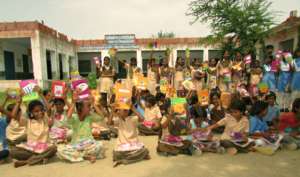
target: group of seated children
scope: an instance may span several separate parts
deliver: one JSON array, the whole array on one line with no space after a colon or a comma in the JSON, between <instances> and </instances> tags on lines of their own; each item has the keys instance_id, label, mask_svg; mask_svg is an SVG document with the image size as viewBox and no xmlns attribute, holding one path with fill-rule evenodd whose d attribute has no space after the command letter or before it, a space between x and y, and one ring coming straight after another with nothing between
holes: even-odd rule
<instances>
[{"instance_id":1,"label":"group of seated children","mask_svg":"<svg viewBox=\"0 0 300 177\"><path fill-rule=\"evenodd\" d=\"M113 159L114 165L134 163L143 160L150 159L149 151L139 139L138 135L147 135L158 136L157 149L157 153L165 156L181 154L193 155L205 152L237 154L255 151L265 154L272 155L279 149L296 149L300 147L300 97L294 100L291 112L280 113L279 109L276 105L276 96L272 91L259 99L254 99L232 94L230 104L225 107L221 99L221 93L216 89L209 92L210 103L206 105L199 100L196 92L184 90L178 93L176 98L167 98L165 94L158 91L156 95L152 95L146 90L137 90L130 101L126 102L131 106L127 108L122 107L114 100L105 107L91 97L80 99L77 90L71 92L65 91L63 98L55 98L47 93L43 93L37 86L34 90L39 93L40 99L27 102L23 101L24 92L15 98L7 97L0 109L2 116L0 120L0 159L2 163L10 157L17 160L13 163L15 167L45 163L55 156L62 160L70 162L79 162L87 160L93 163L98 159L105 158L106 149L99 138L103 137L101 131L95 136L93 125L101 122L106 124L107 130L102 132L107 135L107 132L117 134L116 145L113 150ZM72 95L68 100L68 92ZM15 100L8 104L9 100ZM117 127L118 131L113 131Z\"/></svg>"}]
</instances>

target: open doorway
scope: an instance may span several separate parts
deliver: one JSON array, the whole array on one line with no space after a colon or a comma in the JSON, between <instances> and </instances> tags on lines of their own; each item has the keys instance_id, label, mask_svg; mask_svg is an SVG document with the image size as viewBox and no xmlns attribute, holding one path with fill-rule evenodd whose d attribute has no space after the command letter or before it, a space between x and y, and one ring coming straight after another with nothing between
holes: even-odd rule
<instances>
[{"instance_id":1,"label":"open doorway","mask_svg":"<svg viewBox=\"0 0 300 177\"><path fill-rule=\"evenodd\" d=\"M5 79L8 80L12 80L16 79L15 76L15 62L14 53L9 51L4 51L4 55L5 71Z\"/></svg>"},{"instance_id":2,"label":"open doorway","mask_svg":"<svg viewBox=\"0 0 300 177\"><path fill-rule=\"evenodd\" d=\"M32 68L30 64L32 63L31 50L31 43L30 38L8 38L2 39L1 37L1 47L3 50L3 56L4 56L2 65L4 66L4 78L7 80L18 80L29 79L33 78L33 73Z\"/></svg>"},{"instance_id":3,"label":"open doorway","mask_svg":"<svg viewBox=\"0 0 300 177\"><path fill-rule=\"evenodd\" d=\"M63 60L62 62L63 58L62 54L59 54L59 68L60 80L63 80Z\"/></svg>"},{"instance_id":4,"label":"open doorway","mask_svg":"<svg viewBox=\"0 0 300 177\"><path fill-rule=\"evenodd\" d=\"M52 80L53 79L52 74L51 58L51 52L50 51L46 51L46 55L47 69L48 80Z\"/></svg>"}]
</instances>

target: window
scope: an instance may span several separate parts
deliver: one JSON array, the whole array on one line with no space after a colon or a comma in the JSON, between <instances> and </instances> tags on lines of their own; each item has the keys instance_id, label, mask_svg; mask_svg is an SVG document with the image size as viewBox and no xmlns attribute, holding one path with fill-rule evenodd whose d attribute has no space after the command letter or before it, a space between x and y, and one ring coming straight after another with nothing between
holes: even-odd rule
<instances>
[{"instance_id":1,"label":"window","mask_svg":"<svg viewBox=\"0 0 300 177\"><path fill-rule=\"evenodd\" d=\"M79 65L79 70L80 74L86 74L90 72L91 72L91 61L87 60L80 60L78 61Z\"/></svg>"},{"instance_id":2,"label":"window","mask_svg":"<svg viewBox=\"0 0 300 177\"><path fill-rule=\"evenodd\" d=\"M283 51L287 51L293 53L294 45L294 39L290 39L285 41L280 42L280 43L279 46L280 44L280 49Z\"/></svg>"},{"instance_id":3,"label":"window","mask_svg":"<svg viewBox=\"0 0 300 177\"><path fill-rule=\"evenodd\" d=\"M220 50L209 50L208 52L208 56L209 60L214 58L217 59L215 58L220 59L222 58L222 51Z\"/></svg>"}]
</instances>

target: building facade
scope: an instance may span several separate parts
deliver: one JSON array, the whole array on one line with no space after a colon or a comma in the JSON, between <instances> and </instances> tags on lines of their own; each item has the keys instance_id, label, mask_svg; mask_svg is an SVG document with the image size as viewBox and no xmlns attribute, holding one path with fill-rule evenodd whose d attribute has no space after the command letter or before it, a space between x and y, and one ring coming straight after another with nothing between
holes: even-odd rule
<instances>
[{"instance_id":1,"label":"building facade","mask_svg":"<svg viewBox=\"0 0 300 177\"><path fill-rule=\"evenodd\" d=\"M273 45L274 47L274 51L275 51L279 50L293 53L297 48L300 48L300 17L298 17L297 12L298 11L292 11L287 19L283 22L271 29L268 37L264 40L265 44L265 46L269 45ZM258 57L263 60L263 52L262 47L261 45L257 45Z\"/></svg>"},{"instance_id":2,"label":"building facade","mask_svg":"<svg viewBox=\"0 0 300 177\"><path fill-rule=\"evenodd\" d=\"M190 50L191 59L207 60L210 58L220 58L221 54L217 45L214 46L200 45L199 38L170 38L168 39L136 38L134 34L114 35L105 35L104 39L86 40L75 40L39 22L9 22L7 23L0 23L0 84L2 88L18 87L18 80L31 79L35 79L39 81L42 86L47 86L48 81L68 79L71 71L79 71L81 75L85 76L91 72L95 72L96 68L93 62L93 57L98 57L102 59L106 56L109 56L109 48L116 48L117 71L120 77L125 77L124 68L121 67L120 61L128 61L133 57L137 59L138 66L146 71L146 65L151 56L158 61L166 57L166 50L170 50L170 65L173 66L177 57L185 58L185 53L186 49ZM155 45L150 48L149 44Z\"/></svg>"},{"instance_id":3,"label":"building facade","mask_svg":"<svg viewBox=\"0 0 300 177\"><path fill-rule=\"evenodd\" d=\"M18 87L16 80L35 79L39 81L42 86L47 86L48 81L68 79L71 71L79 71L81 75L86 76L88 73L97 71L93 60L95 56L102 59L106 56L109 56L109 49L113 48L117 49L115 58L117 72L120 77L125 77L126 72L121 63L125 61L129 62L130 58L136 58L138 66L147 72L146 67L151 56L158 62L162 59L166 58L166 51L170 52L170 66L174 66L176 61L177 57L186 58L185 54L187 49L190 51L190 61L197 59L201 61L205 61L214 58L221 58L222 56L218 44L208 45L201 43L201 38L138 38L133 34L105 35L103 39L83 40L75 40L41 23L35 21L33 22L16 22L0 23L0 89L12 87ZM276 50L293 51L299 46L300 32L300 19L297 15L297 12L293 11L287 20L272 29L269 36L265 41L265 45L273 45ZM258 58L262 58L263 54L261 46L257 45L258 54Z\"/></svg>"}]
</instances>

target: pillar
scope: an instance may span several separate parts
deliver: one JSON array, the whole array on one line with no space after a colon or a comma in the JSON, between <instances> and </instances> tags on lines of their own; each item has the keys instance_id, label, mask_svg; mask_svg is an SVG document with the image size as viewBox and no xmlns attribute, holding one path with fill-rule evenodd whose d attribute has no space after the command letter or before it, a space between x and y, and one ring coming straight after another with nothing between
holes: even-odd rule
<instances>
[{"instance_id":1,"label":"pillar","mask_svg":"<svg viewBox=\"0 0 300 177\"><path fill-rule=\"evenodd\" d=\"M137 61L137 66L142 69L143 67L142 51L141 49L137 49L136 53L137 57L136 55Z\"/></svg>"},{"instance_id":2,"label":"pillar","mask_svg":"<svg viewBox=\"0 0 300 177\"><path fill-rule=\"evenodd\" d=\"M73 69L74 71L78 71L78 55L76 51L75 54L75 55L73 63Z\"/></svg>"},{"instance_id":3,"label":"pillar","mask_svg":"<svg viewBox=\"0 0 300 177\"><path fill-rule=\"evenodd\" d=\"M43 81L47 80L47 73L46 54L46 50L43 48L41 39L40 38L39 31L36 31L34 37L31 38L32 57L34 79L38 80L40 86L44 87Z\"/></svg>"},{"instance_id":4,"label":"pillar","mask_svg":"<svg viewBox=\"0 0 300 177\"><path fill-rule=\"evenodd\" d=\"M0 79L3 80L1 79L5 80L5 69L4 58L4 54L2 44L4 42L0 41Z\"/></svg>"},{"instance_id":5,"label":"pillar","mask_svg":"<svg viewBox=\"0 0 300 177\"><path fill-rule=\"evenodd\" d=\"M208 61L209 59L209 49L206 47L203 52L203 61Z\"/></svg>"},{"instance_id":6,"label":"pillar","mask_svg":"<svg viewBox=\"0 0 300 177\"><path fill-rule=\"evenodd\" d=\"M75 56L70 56L69 58L69 62L70 68L69 66L70 69L69 70L70 72L78 70L78 65L77 56L73 57Z\"/></svg>"},{"instance_id":7,"label":"pillar","mask_svg":"<svg viewBox=\"0 0 300 177\"><path fill-rule=\"evenodd\" d=\"M51 60L52 76L53 80L59 80L59 67L58 56L56 52L54 51L50 51Z\"/></svg>"},{"instance_id":8,"label":"pillar","mask_svg":"<svg viewBox=\"0 0 300 177\"><path fill-rule=\"evenodd\" d=\"M69 78L69 59L67 55L66 54L62 54L62 60L63 68L62 66L63 70L63 77L64 79Z\"/></svg>"},{"instance_id":9,"label":"pillar","mask_svg":"<svg viewBox=\"0 0 300 177\"><path fill-rule=\"evenodd\" d=\"M170 54L170 58L169 65L171 67L175 67L176 62L177 58L177 49L172 49Z\"/></svg>"}]
</instances>

